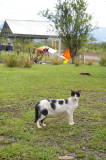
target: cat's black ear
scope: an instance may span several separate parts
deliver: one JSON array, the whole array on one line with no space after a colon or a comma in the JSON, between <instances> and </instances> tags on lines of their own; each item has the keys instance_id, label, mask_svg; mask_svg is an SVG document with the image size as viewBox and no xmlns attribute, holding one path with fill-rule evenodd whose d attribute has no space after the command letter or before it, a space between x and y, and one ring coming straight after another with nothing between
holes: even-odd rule
<instances>
[{"instance_id":1,"label":"cat's black ear","mask_svg":"<svg viewBox=\"0 0 106 160\"><path fill-rule=\"evenodd\" d=\"M71 90L71 94L72 93L75 91Z\"/></svg>"},{"instance_id":2,"label":"cat's black ear","mask_svg":"<svg viewBox=\"0 0 106 160\"><path fill-rule=\"evenodd\" d=\"M80 95L81 91L81 90L79 90L78 92Z\"/></svg>"}]
</instances>

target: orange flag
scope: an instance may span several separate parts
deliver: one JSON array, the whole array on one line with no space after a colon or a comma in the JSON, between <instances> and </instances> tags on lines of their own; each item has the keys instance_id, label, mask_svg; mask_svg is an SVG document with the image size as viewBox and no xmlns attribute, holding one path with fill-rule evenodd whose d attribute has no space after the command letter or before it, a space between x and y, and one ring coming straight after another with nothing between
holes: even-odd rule
<instances>
[{"instance_id":1,"label":"orange flag","mask_svg":"<svg viewBox=\"0 0 106 160\"><path fill-rule=\"evenodd\" d=\"M70 51L68 48L65 53L63 55L65 58L69 60L71 58Z\"/></svg>"}]
</instances>

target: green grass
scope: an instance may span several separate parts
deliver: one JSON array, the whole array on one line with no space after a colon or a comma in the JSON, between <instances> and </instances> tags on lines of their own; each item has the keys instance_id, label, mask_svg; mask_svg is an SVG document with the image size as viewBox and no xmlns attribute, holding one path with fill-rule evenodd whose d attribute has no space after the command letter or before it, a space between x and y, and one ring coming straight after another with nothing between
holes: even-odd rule
<instances>
[{"instance_id":1,"label":"green grass","mask_svg":"<svg viewBox=\"0 0 106 160\"><path fill-rule=\"evenodd\" d=\"M77 159L81 159L104 160L105 158L105 139L106 135L105 126L105 120L106 88L106 68L97 64L94 64L90 66L86 65L82 65L78 67L74 67L76 66L71 64L59 65L35 65L31 68L8 68L0 63L0 159L8 159L15 160L19 159L26 160L30 159L33 160L58 160L59 156L69 155L73 155ZM79 108L75 112L74 117L75 125L69 126L67 122L68 121L66 113L58 115L54 117L48 117L45 121L47 124L46 128L38 129L34 123L34 113L35 104L40 100L45 99L49 99L68 98L70 95L70 89L75 90L82 90L81 97L79 103ZM78 74L81 72L89 72L92 76L82 76Z\"/></svg>"}]
</instances>

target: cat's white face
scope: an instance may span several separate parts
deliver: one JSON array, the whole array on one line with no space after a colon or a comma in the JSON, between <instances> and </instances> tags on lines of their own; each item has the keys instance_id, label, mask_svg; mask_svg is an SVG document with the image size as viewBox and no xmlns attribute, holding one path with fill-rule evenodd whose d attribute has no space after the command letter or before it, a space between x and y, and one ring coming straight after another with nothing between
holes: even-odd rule
<instances>
[{"instance_id":1,"label":"cat's white face","mask_svg":"<svg viewBox=\"0 0 106 160\"><path fill-rule=\"evenodd\" d=\"M81 91L71 91L71 96L73 100L79 100L80 95Z\"/></svg>"},{"instance_id":2,"label":"cat's white face","mask_svg":"<svg viewBox=\"0 0 106 160\"><path fill-rule=\"evenodd\" d=\"M79 96L78 98L76 95L71 98L74 100L79 100Z\"/></svg>"}]
</instances>

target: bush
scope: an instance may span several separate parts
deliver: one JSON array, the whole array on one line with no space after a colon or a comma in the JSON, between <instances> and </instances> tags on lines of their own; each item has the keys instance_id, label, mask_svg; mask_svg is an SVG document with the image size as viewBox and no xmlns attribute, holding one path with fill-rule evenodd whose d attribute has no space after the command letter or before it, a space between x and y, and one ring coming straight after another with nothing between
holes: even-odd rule
<instances>
[{"instance_id":1,"label":"bush","mask_svg":"<svg viewBox=\"0 0 106 160\"><path fill-rule=\"evenodd\" d=\"M93 64L93 60L89 59L90 60L86 60L86 64L88 65L92 65Z\"/></svg>"},{"instance_id":2,"label":"bush","mask_svg":"<svg viewBox=\"0 0 106 160\"><path fill-rule=\"evenodd\" d=\"M102 57L99 63L101 66L106 66L106 58L104 58Z\"/></svg>"},{"instance_id":3,"label":"bush","mask_svg":"<svg viewBox=\"0 0 106 160\"><path fill-rule=\"evenodd\" d=\"M26 58L24 67L27 68L31 68L33 63L33 61L31 61L27 59Z\"/></svg>"},{"instance_id":4,"label":"bush","mask_svg":"<svg viewBox=\"0 0 106 160\"><path fill-rule=\"evenodd\" d=\"M32 65L33 63L34 62L28 59L30 58L20 57L18 59L18 66L22 67L23 68L30 68Z\"/></svg>"},{"instance_id":5,"label":"bush","mask_svg":"<svg viewBox=\"0 0 106 160\"><path fill-rule=\"evenodd\" d=\"M77 56L74 60L74 62L75 66L79 66L80 64L79 56L78 58Z\"/></svg>"},{"instance_id":6,"label":"bush","mask_svg":"<svg viewBox=\"0 0 106 160\"><path fill-rule=\"evenodd\" d=\"M8 67L16 67L18 65L17 61L17 57L14 55L9 55L5 57L4 60L4 61Z\"/></svg>"},{"instance_id":7,"label":"bush","mask_svg":"<svg viewBox=\"0 0 106 160\"><path fill-rule=\"evenodd\" d=\"M0 64L2 61L2 55L0 51Z\"/></svg>"},{"instance_id":8,"label":"bush","mask_svg":"<svg viewBox=\"0 0 106 160\"><path fill-rule=\"evenodd\" d=\"M58 65L63 63L58 59L60 58L56 57L52 59L52 64L54 65Z\"/></svg>"},{"instance_id":9,"label":"bush","mask_svg":"<svg viewBox=\"0 0 106 160\"><path fill-rule=\"evenodd\" d=\"M18 57L14 55L7 55L9 56L5 57L5 62L8 67L16 67L16 66L24 68L27 67L25 68L30 68L32 66L33 62L34 61L31 61L27 58L23 57L19 56L21 57L18 56Z\"/></svg>"}]
</instances>

